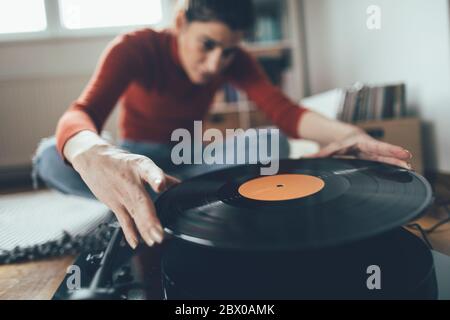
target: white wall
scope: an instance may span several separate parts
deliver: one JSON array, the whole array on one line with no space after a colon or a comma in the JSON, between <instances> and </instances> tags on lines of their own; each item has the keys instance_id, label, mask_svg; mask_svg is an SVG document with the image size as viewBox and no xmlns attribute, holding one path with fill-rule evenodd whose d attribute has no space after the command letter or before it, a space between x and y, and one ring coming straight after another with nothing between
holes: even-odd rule
<instances>
[{"instance_id":1,"label":"white wall","mask_svg":"<svg viewBox=\"0 0 450 320\"><path fill-rule=\"evenodd\" d=\"M29 164L32 154L41 138L54 134L57 121L62 114L78 96L87 82L103 49L112 37L71 40L58 40L0 44L0 167L15 167ZM115 129L115 116L110 119L107 128Z\"/></svg>"},{"instance_id":2,"label":"white wall","mask_svg":"<svg viewBox=\"0 0 450 320\"><path fill-rule=\"evenodd\" d=\"M88 81L102 52L110 41L118 34L125 32L130 28L126 28L109 35L85 36L73 37L0 42L0 172L6 168L27 166L38 143L41 138L54 134L57 121L70 104L77 98ZM164 19L157 27L162 28L169 25L172 20L172 13L175 0L164 0L163 5ZM117 108L107 123L105 128L116 136L117 132ZM100 30L101 34L109 30Z\"/></svg>"},{"instance_id":3,"label":"white wall","mask_svg":"<svg viewBox=\"0 0 450 320\"><path fill-rule=\"evenodd\" d=\"M346 86L356 81L361 81L373 83L396 81L406 81L408 93L407 99L410 115L419 114L427 124L424 148L428 169L437 169L443 172L450 172L450 21L449 0L304 0L306 38L310 93L315 94L333 88ZM366 26L367 15L366 8L373 3L381 8L381 30L368 30Z\"/></svg>"}]
</instances>

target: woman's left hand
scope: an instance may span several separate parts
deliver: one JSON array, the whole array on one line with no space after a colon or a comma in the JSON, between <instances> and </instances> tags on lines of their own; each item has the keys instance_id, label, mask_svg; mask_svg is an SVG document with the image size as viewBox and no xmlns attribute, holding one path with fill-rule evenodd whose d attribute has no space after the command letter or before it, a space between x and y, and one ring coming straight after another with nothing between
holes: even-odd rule
<instances>
[{"instance_id":1,"label":"woman's left hand","mask_svg":"<svg viewBox=\"0 0 450 320\"><path fill-rule=\"evenodd\" d=\"M407 150L401 147L376 140L363 131L358 131L351 134L339 141L333 142L324 147L315 154L307 155L306 158L320 158L336 156L353 156L357 158L381 162L402 167L408 169L412 169L411 165L408 161L412 158L412 154Z\"/></svg>"}]
</instances>

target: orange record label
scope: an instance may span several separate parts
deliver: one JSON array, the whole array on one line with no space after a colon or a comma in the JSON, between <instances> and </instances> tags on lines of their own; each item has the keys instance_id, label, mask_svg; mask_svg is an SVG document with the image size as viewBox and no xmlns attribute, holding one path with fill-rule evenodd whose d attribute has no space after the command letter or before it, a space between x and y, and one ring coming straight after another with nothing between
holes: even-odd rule
<instances>
[{"instance_id":1,"label":"orange record label","mask_svg":"<svg viewBox=\"0 0 450 320\"><path fill-rule=\"evenodd\" d=\"M279 174L281 175L266 176L253 179L246 182L241 185L238 190L238 191L241 196L255 200L274 201L288 200L302 198L317 193L325 186L325 182L321 179L315 176L298 174Z\"/></svg>"}]
</instances>

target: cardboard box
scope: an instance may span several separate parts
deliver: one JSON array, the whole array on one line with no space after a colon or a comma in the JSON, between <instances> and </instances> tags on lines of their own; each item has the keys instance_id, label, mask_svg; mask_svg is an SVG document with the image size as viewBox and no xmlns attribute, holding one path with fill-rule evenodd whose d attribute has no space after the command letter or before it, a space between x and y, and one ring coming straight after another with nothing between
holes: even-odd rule
<instances>
[{"instance_id":1,"label":"cardboard box","mask_svg":"<svg viewBox=\"0 0 450 320\"><path fill-rule=\"evenodd\" d=\"M401 119L397 119L377 121L363 122L357 123L357 126L363 129L376 139L396 145L398 145L410 151L414 155L410 162L414 170L422 175L424 170L423 165L422 143L421 130L421 123L419 118L403 118Z\"/></svg>"}]
</instances>

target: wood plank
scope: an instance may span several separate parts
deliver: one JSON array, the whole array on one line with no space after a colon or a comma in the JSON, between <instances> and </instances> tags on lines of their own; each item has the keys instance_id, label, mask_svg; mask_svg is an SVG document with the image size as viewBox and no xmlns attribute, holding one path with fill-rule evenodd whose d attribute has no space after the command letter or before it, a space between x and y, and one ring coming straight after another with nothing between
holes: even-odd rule
<instances>
[{"instance_id":1,"label":"wood plank","mask_svg":"<svg viewBox=\"0 0 450 320\"><path fill-rule=\"evenodd\" d=\"M74 261L74 257L65 257L49 260L0 266L0 300L44 300L51 299L66 274L66 270Z\"/></svg>"},{"instance_id":2,"label":"wood plank","mask_svg":"<svg viewBox=\"0 0 450 320\"><path fill-rule=\"evenodd\" d=\"M450 222L443 225L438 228L433 232L427 235L427 237L431 244L434 250L444 254L450 256ZM449 216L443 208L437 210L431 210L423 217L415 221L414 222L419 224L422 228L427 229L433 226L437 223L449 217ZM418 236L421 237L420 233L418 230L411 228L406 228Z\"/></svg>"}]
</instances>

